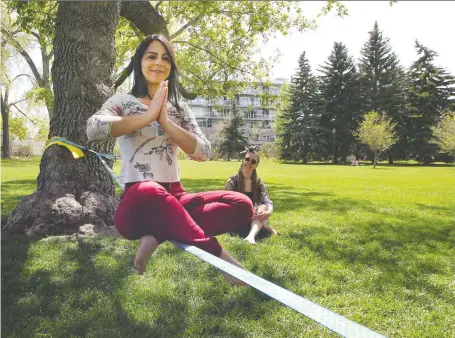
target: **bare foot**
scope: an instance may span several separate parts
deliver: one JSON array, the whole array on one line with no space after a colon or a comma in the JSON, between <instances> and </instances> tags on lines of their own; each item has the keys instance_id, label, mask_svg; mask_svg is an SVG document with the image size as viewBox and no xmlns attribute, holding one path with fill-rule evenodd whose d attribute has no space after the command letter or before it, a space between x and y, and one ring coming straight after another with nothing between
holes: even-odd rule
<instances>
[{"instance_id":1,"label":"bare foot","mask_svg":"<svg viewBox=\"0 0 455 338\"><path fill-rule=\"evenodd\" d=\"M243 269L246 269L236 260L224 249L222 249L220 256L220 258L234 265ZM247 286L247 284L240 280L225 272L221 271L226 281L233 285L243 286Z\"/></svg>"},{"instance_id":2,"label":"bare foot","mask_svg":"<svg viewBox=\"0 0 455 338\"><path fill-rule=\"evenodd\" d=\"M142 275L146 268L148 262L151 256L158 246L159 245L157 241L154 236L150 235L146 235L141 238L141 243L139 248L137 251L134 262L134 266L138 273Z\"/></svg>"},{"instance_id":3,"label":"bare foot","mask_svg":"<svg viewBox=\"0 0 455 338\"><path fill-rule=\"evenodd\" d=\"M249 243L254 245L256 244L255 239L250 237L246 237L245 240L249 242Z\"/></svg>"},{"instance_id":4,"label":"bare foot","mask_svg":"<svg viewBox=\"0 0 455 338\"><path fill-rule=\"evenodd\" d=\"M234 286L247 286L249 285L227 273L223 272L222 273L224 277L227 282Z\"/></svg>"}]
</instances>

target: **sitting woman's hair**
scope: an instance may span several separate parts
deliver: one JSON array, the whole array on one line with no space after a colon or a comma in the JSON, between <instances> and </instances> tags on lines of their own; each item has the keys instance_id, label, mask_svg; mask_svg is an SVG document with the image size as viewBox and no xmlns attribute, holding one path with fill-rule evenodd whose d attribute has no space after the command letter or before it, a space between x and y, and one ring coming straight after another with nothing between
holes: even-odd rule
<instances>
[{"instance_id":1,"label":"sitting woman's hair","mask_svg":"<svg viewBox=\"0 0 455 338\"><path fill-rule=\"evenodd\" d=\"M246 156L246 154L251 153L255 154L257 157L257 165L255 169L253 170L251 178L252 179L252 183L253 201L253 206L254 204L259 203L260 187L260 178L258 177L256 169L259 164L260 160L260 157L255 146L250 146L244 150L241 154L245 154L242 156ZM245 188L244 187L243 175L242 171L243 163L243 158L241 164L240 162L240 167L238 171L238 175L240 183L240 191L238 192L244 193Z\"/></svg>"}]
</instances>

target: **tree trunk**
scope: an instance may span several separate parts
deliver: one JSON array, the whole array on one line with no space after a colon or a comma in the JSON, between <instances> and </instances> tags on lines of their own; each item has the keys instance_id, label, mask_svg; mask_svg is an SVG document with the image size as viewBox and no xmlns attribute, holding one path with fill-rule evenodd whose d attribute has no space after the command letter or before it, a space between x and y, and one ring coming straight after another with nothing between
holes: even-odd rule
<instances>
[{"instance_id":1,"label":"tree trunk","mask_svg":"<svg viewBox=\"0 0 455 338\"><path fill-rule=\"evenodd\" d=\"M424 155L423 158L423 165L429 165L431 162L431 156L427 155Z\"/></svg>"},{"instance_id":2,"label":"tree trunk","mask_svg":"<svg viewBox=\"0 0 455 338\"><path fill-rule=\"evenodd\" d=\"M50 127L50 137L59 136L81 145L87 145L86 128L86 121L113 93L113 72L115 60L115 32L118 22L120 10L120 2L63 2L59 3L56 20L54 46L54 61L52 72L55 100L54 114ZM59 145L52 145L44 152L40 165L40 171L37 181L37 191L23 199L10 216L5 227L8 231L42 234L69 234L78 232L81 226L90 225L96 230L112 225L117 200L112 179L97 157L90 154L75 160L67 149ZM106 153L113 153L114 140L91 147L96 151Z\"/></svg>"},{"instance_id":3,"label":"tree trunk","mask_svg":"<svg viewBox=\"0 0 455 338\"><path fill-rule=\"evenodd\" d=\"M11 157L10 150L10 146L9 125L9 110L3 96L1 96L1 103L2 125L2 153L1 157L4 158L9 158Z\"/></svg>"},{"instance_id":4,"label":"tree trunk","mask_svg":"<svg viewBox=\"0 0 455 338\"><path fill-rule=\"evenodd\" d=\"M374 151L373 167L374 168L376 168L377 159L377 155L378 156L376 151Z\"/></svg>"},{"instance_id":5,"label":"tree trunk","mask_svg":"<svg viewBox=\"0 0 455 338\"><path fill-rule=\"evenodd\" d=\"M394 159L393 152L391 149L388 154L388 159L389 157L388 162L389 164L393 164L394 163Z\"/></svg>"}]
</instances>

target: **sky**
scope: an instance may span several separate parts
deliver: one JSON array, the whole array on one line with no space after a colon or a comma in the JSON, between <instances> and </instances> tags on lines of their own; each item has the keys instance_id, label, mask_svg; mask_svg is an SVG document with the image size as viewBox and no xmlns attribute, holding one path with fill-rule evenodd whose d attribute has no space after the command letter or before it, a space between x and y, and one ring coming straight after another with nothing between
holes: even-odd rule
<instances>
[{"instance_id":1,"label":"sky","mask_svg":"<svg viewBox=\"0 0 455 338\"><path fill-rule=\"evenodd\" d=\"M271 78L290 78L296 71L299 56L305 51L313 71L316 75L318 66L324 64L332 50L334 42L343 42L347 47L350 54L357 60L360 54L360 50L369 37L368 33L372 28L376 20L385 37L389 37L392 51L396 53L402 65L407 68L417 59L414 43L416 39L424 45L436 51L439 55L435 60L435 64L448 70L451 74L455 75L455 43L453 17L455 13L455 1L399 1L390 6L388 1L340 1L348 8L348 15L343 18L337 17L335 11L318 19L318 29L301 33L294 30L288 36L284 37L278 33L276 38L270 39L267 44L263 45L261 56L266 57L274 55L277 48L281 51L282 57L274 66ZM319 12L324 3L320 1L303 1L299 5L310 18L314 18Z\"/></svg>"},{"instance_id":2,"label":"sky","mask_svg":"<svg viewBox=\"0 0 455 338\"><path fill-rule=\"evenodd\" d=\"M337 17L335 11L318 19L318 29L299 33L294 29L285 37L280 34L269 39L268 43L262 46L261 56L266 57L273 56L277 48L281 51L282 57L274 66L271 78L285 78L290 79L296 70L299 57L304 50L313 70L317 75L317 69L330 55L334 42L343 42L347 47L350 54L357 60L361 49L376 20L385 37L389 37L392 49L397 55L403 66L409 67L417 57L414 47L415 38L426 46L436 51L439 55L435 60L436 64L447 69L451 74L455 75L455 47L453 33L453 15L455 11L455 1L399 1L390 6L388 1L341 1L348 8L348 15L343 18ZM299 5L307 16L311 19L316 17L325 1L302 1ZM23 92L30 85L24 80L20 91L13 93L21 97ZM17 65L16 72L23 72L27 67ZM39 59L39 52L35 49L32 54L35 60Z\"/></svg>"}]
</instances>

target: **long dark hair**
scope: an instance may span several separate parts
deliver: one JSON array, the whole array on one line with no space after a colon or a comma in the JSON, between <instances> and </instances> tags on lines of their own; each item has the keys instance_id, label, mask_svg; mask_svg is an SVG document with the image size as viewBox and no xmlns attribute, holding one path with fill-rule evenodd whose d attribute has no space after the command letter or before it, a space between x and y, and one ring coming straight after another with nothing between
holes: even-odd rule
<instances>
[{"instance_id":1,"label":"long dark hair","mask_svg":"<svg viewBox=\"0 0 455 338\"><path fill-rule=\"evenodd\" d=\"M260 202L259 201L260 197L259 198L260 192L260 184L261 180L258 176L257 171L257 166L258 166L260 161L260 157L258 153L257 152L255 147L249 147L242 158L242 160L238 173L240 184L240 191L238 192L244 193L245 189L245 187L243 179L243 160L245 156L249 153L254 153L257 157L257 164L256 168L253 170L251 178L252 180L252 188L253 196L252 201L254 206L255 205Z\"/></svg>"},{"instance_id":2,"label":"long dark hair","mask_svg":"<svg viewBox=\"0 0 455 338\"><path fill-rule=\"evenodd\" d=\"M131 94L136 97L151 97L149 93L146 81L142 71L142 59L148 47L152 41L156 40L162 43L165 47L171 59L171 70L168 79L168 99L178 110L182 110L178 104L178 96L177 81L179 70L176 62L175 53L171 43L169 41L164 35L158 34L154 34L148 36L141 42L137 48L133 58L134 82L132 89L130 93Z\"/></svg>"}]
</instances>

